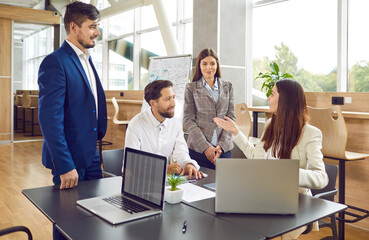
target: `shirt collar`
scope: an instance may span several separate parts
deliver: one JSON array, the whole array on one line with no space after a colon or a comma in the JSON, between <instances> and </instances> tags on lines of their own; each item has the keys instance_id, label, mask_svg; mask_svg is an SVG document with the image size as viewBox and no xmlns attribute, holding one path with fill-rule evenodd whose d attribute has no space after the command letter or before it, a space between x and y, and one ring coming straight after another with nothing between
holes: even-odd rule
<instances>
[{"instance_id":1,"label":"shirt collar","mask_svg":"<svg viewBox=\"0 0 369 240\"><path fill-rule=\"evenodd\" d=\"M151 108L149 108L148 111L148 115L150 120L153 125L153 126L157 128L157 127L164 126L164 127L167 126L168 122L168 120L166 117L165 119L161 124L155 117L152 112Z\"/></svg>"},{"instance_id":2,"label":"shirt collar","mask_svg":"<svg viewBox=\"0 0 369 240\"><path fill-rule=\"evenodd\" d=\"M218 80L215 76L215 82L213 86L214 91L219 89L218 86ZM206 86L204 87L208 86L208 85L203 77L202 78L203 85ZM210 89L210 86L209 87Z\"/></svg>"},{"instance_id":3,"label":"shirt collar","mask_svg":"<svg viewBox=\"0 0 369 240\"><path fill-rule=\"evenodd\" d=\"M90 54L89 50L88 49L84 50L86 51L84 52L71 42L70 41L66 39L66 42L70 45L77 55L78 56L80 57L81 56L87 59L89 58Z\"/></svg>"}]
</instances>

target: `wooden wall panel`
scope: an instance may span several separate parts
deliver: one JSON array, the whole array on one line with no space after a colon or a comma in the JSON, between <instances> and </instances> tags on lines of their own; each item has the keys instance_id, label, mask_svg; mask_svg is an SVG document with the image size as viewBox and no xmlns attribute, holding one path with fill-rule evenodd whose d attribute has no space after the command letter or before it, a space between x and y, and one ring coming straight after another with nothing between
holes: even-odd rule
<instances>
[{"instance_id":1,"label":"wooden wall panel","mask_svg":"<svg viewBox=\"0 0 369 240\"><path fill-rule=\"evenodd\" d=\"M30 23L39 23L44 24L59 25L60 23L60 14L58 13L57 12L56 16L54 11L49 11L27 8L19 7L15 6L7 5L0 4L0 16L1 18L5 18L12 19L16 21L24 21Z\"/></svg>"},{"instance_id":2,"label":"wooden wall panel","mask_svg":"<svg viewBox=\"0 0 369 240\"><path fill-rule=\"evenodd\" d=\"M10 137L11 129L11 82L10 78L0 78L0 112L1 116L0 127L0 134L9 134Z\"/></svg>"},{"instance_id":3,"label":"wooden wall panel","mask_svg":"<svg viewBox=\"0 0 369 240\"><path fill-rule=\"evenodd\" d=\"M0 141L6 141L10 140L11 136L11 51L12 21L8 19L0 18L0 28L2 33L2 37L0 47L0 111L1 115L0 128Z\"/></svg>"},{"instance_id":4,"label":"wooden wall panel","mask_svg":"<svg viewBox=\"0 0 369 240\"><path fill-rule=\"evenodd\" d=\"M11 40L12 34L12 20L8 19L0 18L1 39L0 50L0 77L7 76L9 77L11 74L11 46L12 38Z\"/></svg>"},{"instance_id":5,"label":"wooden wall panel","mask_svg":"<svg viewBox=\"0 0 369 240\"><path fill-rule=\"evenodd\" d=\"M342 105L341 106L342 111L368 112L369 112L369 93L363 93L343 92L305 92L307 103L309 106L316 107L329 107L333 106L332 103L332 97L351 97L352 101L352 103L346 103Z\"/></svg>"},{"instance_id":6,"label":"wooden wall panel","mask_svg":"<svg viewBox=\"0 0 369 240\"><path fill-rule=\"evenodd\" d=\"M126 129L126 125L118 125L113 123L112 119L115 111L113 106L110 100L113 96L117 99L132 100L142 100L144 94L142 90L132 90L128 91L105 91L107 101L107 105L108 125L107 132L103 140L107 141L112 143L112 145L107 145L103 146L103 150L123 148L124 146L125 137ZM141 104L118 103L119 107L119 111L118 120L129 120L133 118L136 114L140 113L141 109ZM120 96L122 92L124 96Z\"/></svg>"},{"instance_id":7,"label":"wooden wall panel","mask_svg":"<svg viewBox=\"0 0 369 240\"><path fill-rule=\"evenodd\" d=\"M105 91L106 97L106 99L110 99L113 97L117 98L115 99L135 100L143 100L144 96L144 91L142 90L129 90L115 91L107 90L109 91ZM122 94L123 96L120 95Z\"/></svg>"}]
</instances>

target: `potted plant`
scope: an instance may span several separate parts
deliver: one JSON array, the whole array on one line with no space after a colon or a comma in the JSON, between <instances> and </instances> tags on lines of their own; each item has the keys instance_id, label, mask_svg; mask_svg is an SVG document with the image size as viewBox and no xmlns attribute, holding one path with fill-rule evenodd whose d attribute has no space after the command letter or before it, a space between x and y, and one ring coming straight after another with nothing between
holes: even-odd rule
<instances>
[{"instance_id":1,"label":"potted plant","mask_svg":"<svg viewBox=\"0 0 369 240\"><path fill-rule=\"evenodd\" d=\"M278 64L275 62L271 62L270 64L270 68L273 70L270 72L264 73L260 72L256 78L256 79L260 78L264 78L265 79L262 86L261 90L266 89L266 96L269 97L271 93L273 87L276 82L281 78L289 78L293 79L293 76L289 73L281 73Z\"/></svg>"},{"instance_id":2,"label":"potted plant","mask_svg":"<svg viewBox=\"0 0 369 240\"><path fill-rule=\"evenodd\" d=\"M175 204L181 202L181 201L183 194L183 190L178 188L178 184L179 185L183 183L187 181L186 180L180 177L173 174L172 174L167 177L167 181L170 186L170 188L166 188L165 191L165 201L171 204Z\"/></svg>"}]
</instances>

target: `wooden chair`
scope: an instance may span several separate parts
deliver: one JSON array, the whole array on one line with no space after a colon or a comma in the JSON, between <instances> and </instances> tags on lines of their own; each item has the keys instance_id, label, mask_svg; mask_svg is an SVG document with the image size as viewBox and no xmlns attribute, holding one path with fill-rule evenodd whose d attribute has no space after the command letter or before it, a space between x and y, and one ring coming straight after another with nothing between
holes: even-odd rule
<instances>
[{"instance_id":1,"label":"wooden chair","mask_svg":"<svg viewBox=\"0 0 369 240\"><path fill-rule=\"evenodd\" d=\"M347 137L347 129L343 115L339 106L334 106L329 108L318 108L308 107L308 111L310 119L310 124L320 129L323 135L322 150L324 157L340 161L339 162L339 203L345 204L345 163L348 161L363 160L369 157L369 154L346 151ZM356 222L369 216L369 211L363 209L348 205L348 209L354 209L355 211L365 213L361 215L347 211L339 213L339 230L340 238L344 236L344 222ZM354 218L352 219L345 219L345 214Z\"/></svg>"},{"instance_id":2,"label":"wooden chair","mask_svg":"<svg viewBox=\"0 0 369 240\"><path fill-rule=\"evenodd\" d=\"M248 107L247 107L246 103L242 103L240 104L236 104L235 107L236 123L242 133L249 138L249 141L254 144L255 144L261 140L259 139L254 137L250 137L251 128L252 126L252 122Z\"/></svg>"},{"instance_id":3,"label":"wooden chair","mask_svg":"<svg viewBox=\"0 0 369 240\"><path fill-rule=\"evenodd\" d=\"M119 108L119 106L115 97L114 98L113 96L112 101L115 111L113 117L113 123L120 125L128 125L129 121L130 120L118 120Z\"/></svg>"},{"instance_id":4,"label":"wooden chair","mask_svg":"<svg viewBox=\"0 0 369 240\"><path fill-rule=\"evenodd\" d=\"M37 118L35 121L35 117L39 117L37 116L38 108L38 102L32 102L29 92L25 91L23 94L23 133L26 133L26 125L29 124L31 125L31 136L35 136L35 126L38 125L39 125L38 120ZM31 119L29 120L27 120L27 111L30 111L31 113Z\"/></svg>"},{"instance_id":5,"label":"wooden chair","mask_svg":"<svg viewBox=\"0 0 369 240\"><path fill-rule=\"evenodd\" d=\"M240 103L242 104L237 104L235 105L235 109L236 123L242 133L248 138L251 143L255 144L260 140L256 138L252 137L250 137L251 128L252 126L252 122L248 107L247 107L246 103ZM233 158L245 158L243 152L239 149L237 145L235 145L233 149L231 154Z\"/></svg>"},{"instance_id":6,"label":"wooden chair","mask_svg":"<svg viewBox=\"0 0 369 240\"><path fill-rule=\"evenodd\" d=\"M14 130L18 130L18 121L23 119L18 118L18 109L19 109L23 106L20 106L20 100L17 93L14 93L14 106L13 104L14 108Z\"/></svg>"}]
</instances>

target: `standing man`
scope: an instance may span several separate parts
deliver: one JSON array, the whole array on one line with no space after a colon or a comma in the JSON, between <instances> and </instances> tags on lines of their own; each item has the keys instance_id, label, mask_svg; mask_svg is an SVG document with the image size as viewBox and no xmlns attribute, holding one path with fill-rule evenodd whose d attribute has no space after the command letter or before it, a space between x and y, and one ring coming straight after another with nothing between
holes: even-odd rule
<instances>
[{"instance_id":1,"label":"standing man","mask_svg":"<svg viewBox=\"0 0 369 240\"><path fill-rule=\"evenodd\" d=\"M172 82L165 80L157 80L148 84L144 90L144 97L150 106L150 108L136 115L130 122L127 129L125 140L125 147L133 148L165 156L168 158L172 157L175 162L168 166L167 171L170 174L187 174L190 180L193 176L196 179L204 177L204 174L197 170L200 168L196 161L190 158L187 145L184 138L182 123L178 119L173 118L175 106L175 95Z\"/></svg>"},{"instance_id":2,"label":"standing man","mask_svg":"<svg viewBox=\"0 0 369 240\"><path fill-rule=\"evenodd\" d=\"M103 139L107 126L107 115L105 94L87 49L95 47L95 40L100 34L98 29L99 11L92 5L81 2L74 2L66 6L64 22L67 35L66 40L61 47L44 59L40 66L38 79L39 89L39 120L44 139L42 153L42 162L45 167L51 169L54 185L60 185L60 189L67 189L75 187L81 181L101 178L102 174L100 158L96 147L98 139ZM61 235L54 229L54 239L64 239Z\"/></svg>"}]
</instances>

